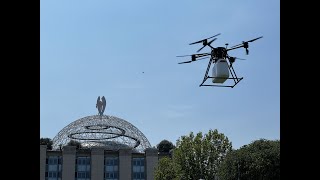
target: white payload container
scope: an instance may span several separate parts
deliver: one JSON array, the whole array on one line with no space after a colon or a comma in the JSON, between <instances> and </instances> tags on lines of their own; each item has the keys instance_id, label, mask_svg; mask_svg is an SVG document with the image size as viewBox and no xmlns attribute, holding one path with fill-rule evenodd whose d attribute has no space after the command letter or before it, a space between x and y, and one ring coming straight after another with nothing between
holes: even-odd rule
<instances>
[{"instance_id":1,"label":"white payload container","mask_svg":"<svg viewBox=\"0 0 320 180\"><path fill-rule=\"evenodd\" d=\"M229 73L228 64L226 60L224 59L219 59L214 65L214 67L212 69L212 78L213 76L212 81L214 83L224 83L229 77Z\"/></svg>"}]
</instances>

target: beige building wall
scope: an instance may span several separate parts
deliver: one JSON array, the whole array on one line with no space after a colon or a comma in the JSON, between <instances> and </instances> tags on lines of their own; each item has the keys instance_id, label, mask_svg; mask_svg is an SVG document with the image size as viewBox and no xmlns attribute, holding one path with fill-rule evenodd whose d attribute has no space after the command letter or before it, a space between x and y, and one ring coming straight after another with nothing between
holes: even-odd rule
<instances>
[{"instance_id":1,"label":"beige building wall","mask_svg":"<svg viewBox=\"0 0 320 180\"><path fill-rule=\"evenodd\" d=\"M45 180L45 176L46 162L46 155L47 145L40 145L40 180Z\"/></svg>"},{"instance_id":2,"label":"beige building wall","mask_svg":"<svg viewBox=\"0 0 320 180\"><path fill-rule=\"evenodd\" d=\"M75 168L76 150L76 146L64 146L63 149L62 153L63 157L62 172L62 180L74 180L75 178Z\"/></svg>"},{"instance_id":3,"label":"beige building wall","mask_svg":"<svg viewBox=\"0 0 320 180\"><path fill-rule=\"evenodd\" d=\"M122 149L124 150L119 150L119 180L131 180L132 178L132 150L130 149Z\"/></svg>"},{"instance_id":4,"label":"beige building wall","mask_svg":"<svg viewBox=\"0 0 320 180\"><path fill-rule=\"evenodd\" d=\"M154 148L147 148L145 152L146 152L146 176L147 176L146 180L154 180L154 176L155 168L157 167L158 163L158 150Z\"/></svg>"},{"instance_id":5,"label":"beige building wall","mask_svg":"<svg viewBox=\"0 0 320 180\"><path fill-rule=\"evenodd\" d=\"M157 149L153 148L147 148L144 154L136 154L132 155L132 149L125 149L121 150L117 153L113 151L110 155L119 157L119 162L118 166L119 170L119 180L132 180L132 157L145 157L145 170L146 180L154 180L154 175L155 169L158 164L158 153ZM77 152L76 147L74 146L64 146L62 152L62 180L75 180L75 165L76 157L77 153L83 154L83 152ZM87 152L84 154L91 156L91 180L103 180L104 174L104 158L111 152L105 152L103 148L99 147L92 147L91 152ZM46 158L47 155L61 155L61 151L47 151L47 145L40 145L40 180L45 180Z\"/></svg>"},{"instance_id":6,"label":"beige building wall","mask_svg":"<svg viewBox=\"0 0 320 180\"><path fill-rule=\"evenodd\" d=\"M93 147L91 151L91 180L103 180L104 176L104 149L102 148L97 147Z\"/></svg>"}]
</instances>

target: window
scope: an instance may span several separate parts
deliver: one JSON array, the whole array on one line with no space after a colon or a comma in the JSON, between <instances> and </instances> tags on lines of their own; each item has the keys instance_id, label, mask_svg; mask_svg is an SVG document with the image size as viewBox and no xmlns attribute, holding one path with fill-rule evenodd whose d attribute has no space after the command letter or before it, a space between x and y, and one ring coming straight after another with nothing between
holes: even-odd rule
<instances>
[{"instance_id":1,"label":"window","mask_svg":"<svg viewBox=\"0 0 320 180\"><path fill-rule=\"evenodd\" d=\"M104 180L118 180L118 157L105 157L104 162Z\"/></svg>"},{"instance_id":2,"label":"window","mask_svg":"<svg viewBox=\"0 0 320 180\"><path fill-rule=\"evenodd\" d=\"M132 161L133 166L132 167L132 174L133 180L145 180L145 158L133 158Z\"/></svg>"},{"instance_id":3,"label":"window","mask_svg":"<svg viewBox=\"0 0 320 180\"><path fill-rule=\"evenodd\" d=\"M62 172L62 157L60 156L48 156L46 159L46 164L45 179L48 180L61 180Z\"/></svg>"},{"instance_id":4,"label":"window","mask_svg":"<svg viewBox=\"0 0 320 180\"><path fill-rule=\"evenodd\" d=\"M91 177L90 171L91 173L91 158L89 157L80 157L80 156L76 158L76 165L75 176L75 180L89 180L91 179L90 175Z\"/></svg>"}]
</instances>

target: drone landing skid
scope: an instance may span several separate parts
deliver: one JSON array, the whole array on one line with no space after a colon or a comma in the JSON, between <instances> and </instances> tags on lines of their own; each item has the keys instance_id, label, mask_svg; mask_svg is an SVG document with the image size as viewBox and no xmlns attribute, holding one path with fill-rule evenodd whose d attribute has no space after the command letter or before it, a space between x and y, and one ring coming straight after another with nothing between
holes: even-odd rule
<instances>
[{"instance_id":1,"label":"drone landing skid","mask_svg":"<svg viewBox=\"0 0 320 180\"><path fill-rule=\"evenodd\" d=\"M211 63L212 65L213 58L211 58L208 65L203 81L199 86L207 86L224 87L230 87L232 88L240 82L243 78L244 77L238 78L235 72L233 67L228 64L228 69L232 77L224 78L226 77L218 77L208 76L208 74L210 69ZM228 80L232 81L233 79L234 83L233 85L223 85L219 83L216 83L212 82L212 84L203 84L209 79L222 79L226 81Z\"/></svg>"},{"instance_id":2,"label":"drone landing skid","mask_svg":"<svg viewBox=\"0 0 320 180\"><path fill-rule=\"evenodd\" d=\"M199 85L200 87L203 86L208 86L223 87L230 87L232 88L240 82L243 78L243 77L239 78L226 78L228 79L232 79L234 80L234 84L232 85L227 85L213 84L203 84L206 82L204 82ZM208 77L205 79L212 78L218 78L216 77Z\"/></svg>"}]
</instances>

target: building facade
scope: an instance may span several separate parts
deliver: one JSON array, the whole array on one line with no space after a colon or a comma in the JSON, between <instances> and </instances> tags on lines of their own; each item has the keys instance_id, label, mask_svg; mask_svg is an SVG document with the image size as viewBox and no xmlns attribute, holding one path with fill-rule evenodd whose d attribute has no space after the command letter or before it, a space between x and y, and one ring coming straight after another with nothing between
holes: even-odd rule
<instances>
[{"instance_id":1,"label":"building facade","mask_svg":"<svg viewBox=\"0 0 320 180\"><path fill-rule=\"evenodd\" d=\"M95 147L83 149L78 149L74 146L65 146L59 150L48 150L46 145L40 145L40 180L154 180L154 172L158 162L158 151L154 148L149 148L145 149L144 153L134 151L131 149L120 149L116 151L112 151L108 150L103 147Z\"/></svg>"}]
</instances>

